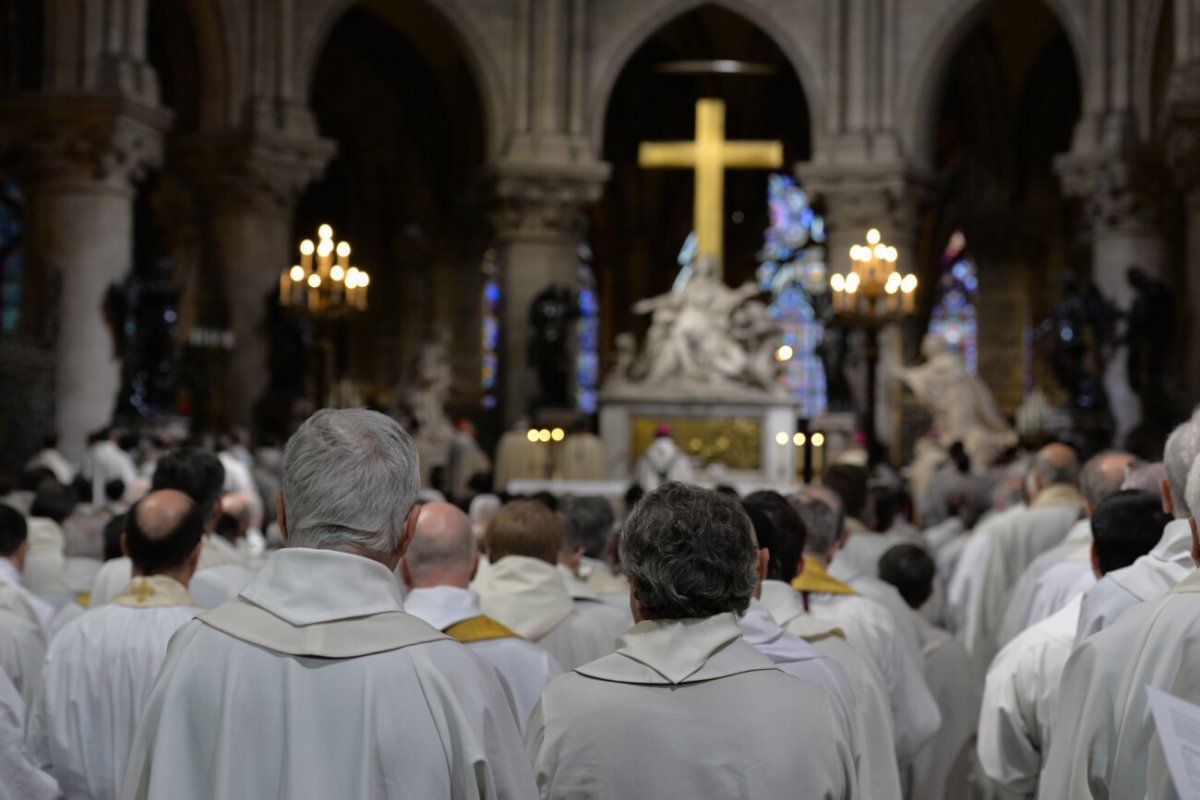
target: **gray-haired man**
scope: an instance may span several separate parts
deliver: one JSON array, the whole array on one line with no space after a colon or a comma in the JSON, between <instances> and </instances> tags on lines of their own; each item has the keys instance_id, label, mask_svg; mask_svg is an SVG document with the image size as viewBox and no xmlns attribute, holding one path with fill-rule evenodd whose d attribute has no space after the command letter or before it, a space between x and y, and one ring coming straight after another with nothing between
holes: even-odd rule
<instances>
[{"instance_id":1,"label":"gray-haired man","mask_svg":"<svg viewBox=\"0 0 1200 800\"><path fill-rule=\"evenodd\" d=\"M315 413L288 442L277 511L287 547L272 556L236 599L187 624L174 638L133 747L124 797L525 797L535 792L510 699L495 672L454 641L404 611L393 572L405 550L417 518L414 502L419 487L418 454L411 438L392 419L368 410L324 410Z\"/></svg>"}]
</instances>

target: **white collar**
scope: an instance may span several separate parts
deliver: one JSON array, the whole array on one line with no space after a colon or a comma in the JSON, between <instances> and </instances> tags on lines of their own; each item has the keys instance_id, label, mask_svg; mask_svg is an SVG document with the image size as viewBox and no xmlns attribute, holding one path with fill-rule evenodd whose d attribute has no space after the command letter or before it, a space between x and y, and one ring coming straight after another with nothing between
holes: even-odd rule
<instances>
[{"instance_id":1,"label":"white collar","mask_svg":"<svg viewBox=\"0 0 1200 800\"><path fill-rule=\"evenodd\" d=\"M1150 552L1150 556L1163 561L1172 562L1176 561L1181 553L1190 554L1192 540L1190 522L1186 519L1174 519L1167 524L1158 543Z\"/></svg>"},{"instance_id":2,"label":"white collar","mask_svg":"<svg viewBox=\"0 0 1200 800\"><path fill-rule=\"evenodd\" d=\"M555 566L539 559L524 556L508 555L489 565L486 570L479 570L472 586L480 594L482 611L527 639L537 641L553 630L574 612L574 604L560 573Z\"/></svg>"},{"instance_id":3,"label":"white collar","mask_svg":"<svg viewBox=\"0 0 1200 800\"><path fill-rule=\"evenodd\" d=\"M776 580L764 580L761 585L761 601L764 606L780 626L785 626L795 618L804 614L804 607L801 599L788 583Z\"/></svg>"},{"instance_id":4,"label":"white collar","mask_svg":"<svg viewBox=\"0 0 1200 800\"><path fill-rule=\"evenodd\" d=\"M295 547L283 549L273 554L240 593L240 597L295 626L300 626L404 610L402 596L392 572L378 562L360 556L334 551Z\"/></svg>"},{"instance_id":5,"label":"white collar","mask_svg":"<svg viewBox=\"0 0 1200 800\"><path fill-rule=\"evenodd\" d=\"M216 533L211 533L205 536L205 543L214 548L232 561L240 563L241 557L237 548L222 536Z\"/></svg>"},{"instance_id":6,"label":"white collar","mask_svg":"<svg viewBox=\"0 0 1200 800\"><path fill-rule=\"evenodd\" d=\"M820 653L809 644L798 637L785 631L775 620L762 602L753 598L747 611L737 622L745 640L776 663L791 663L821 658Z\"/></svg>"},{"instance_id":7,"label":"white collar","mask_svg":"<svg viewBox=\"0 0 1200 800\"><path fill-rule=\"evenodd\" d=\"M411 589L404 597L404 607L407 612L427 622L432 626L442 631L459 622L481 615L479 595L474 590L451 586L437 586Z\"/></svg>"},{"instance_id":8,"label":"white collar","mask_svg":"<svg viewBox=\"0 0 1200 800\"><path fill-rule=\"evenodd\" d=\"M7 558L0 557L0 582L12 584L18 586L23 586L21 574L14 564Z\"/></svg>"}]
</instances>

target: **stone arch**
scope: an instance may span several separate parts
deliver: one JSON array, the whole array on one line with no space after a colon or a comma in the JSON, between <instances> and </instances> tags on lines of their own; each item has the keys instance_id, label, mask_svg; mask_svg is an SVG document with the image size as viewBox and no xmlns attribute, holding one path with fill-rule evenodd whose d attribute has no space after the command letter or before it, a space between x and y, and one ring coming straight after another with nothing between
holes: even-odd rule
<instances>
[{"instance_id":1,"label":"stone arch","mask_svg":"<svg viewBox=\"0 0 1200 800\"><path fill-rule=\"evenodd\" d=\"M494 38L479 23L480 15L471 13L472 0L421 0L424 4L439 15L456 37L482 98L485 130L486 156L498 156L507 135L508 98L503 78L506 73L500 66L489 39ZM340 17L359 0L329 0L317 16L318 22L301 32L297 50L293 95L306 104L318 62L326 41Z\"/></svg>"},{"instance_id":2,"label":"stone arch","mask_svg":"<svg viewBox=\"0 0 1200 800\"><path fill-rule=\"evenodd\" d=\"M197 55L204 68L201 77L199 104L199 129L218 129L235 122L236 116L233 106L233 98L243 95L239 85L241 78L231 60L231 48L229 38L233 31L233 24L225 17L223 8L220 4L201 0L188 0L183 4L195 30Z\"/></svg>"},{"instance_id":3,"label":"stone arch","mask_svg":"<svg viewBox=\"0 0 1200 800\"><path fill-rule=\"evenodd\" d=\"M594 154L599 158L603 148L605 119L616 83L635 53L660 30L674 20L703 6L716 6L744 18L774 42L787 59L796 75L808 103L811 130L815 133L823 129L823 107L820 75L811 57L797 40L779 24L780 20L753 0L670 0L658 4L638 3L630 9L631 14L613 15L614 24L607 36L616 44L609 53L592 54L592 62L605 64L592 82L586 106L588 110L587 127L588 141Z\"/></svg>"},{"instance_id":4,"label":"stone arch","mask_svg":"<svg viewBox=\"0 0 1200 800\"><path fill-rule=\"evenodd\" d=\"M936 22L923 40L929 44L921 50L905 79L897 107L897 123L906 154L919 166L930 167L933 138L931 134L947 76L947 68L959 48L997 0L975 0L969 3L955 4L940 15L934 15ZM1081 96L1087 98L1089 77L1080 53L1087 52L1085 25L1068 0L1042 0L1066 32L1081 83Z\"/></svg>"}]
</instances>

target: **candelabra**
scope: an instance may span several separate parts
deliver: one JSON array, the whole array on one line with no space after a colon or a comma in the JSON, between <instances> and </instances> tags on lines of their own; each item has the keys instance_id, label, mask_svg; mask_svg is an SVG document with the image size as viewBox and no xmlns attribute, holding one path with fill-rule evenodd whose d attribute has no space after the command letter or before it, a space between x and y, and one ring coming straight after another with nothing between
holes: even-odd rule
<instances>
[{"instance_id":1,"label":"candelabra","mask_svg":"<svg viewBox=\"0 0 1200 800\"><path fill-rule=\"evenodd\" d=\"M348 312L366 310L370 276L366 271L350 265L351 246L344 240L334 245L332 226L323 223L318 230L318 241L315 245L311 239L304 239L299 245L300 262L280 272L279 301L281 305L307 311L315 317L334 317Z\"/></svg>"},{"instance_id":2,"label":"candelabra","mask_svg":"<svg viewBox=\"0 0 1200 800\"><path fill-rule=\"evenodd\" d=\"M873 228L866 233L867 244L856 244L850 248L850 270L844 274L834 274L829 281L832 294L832 307L835 314L845 320L848 326L862 328L865 336L865 355L868 369L866 408L864 426L869 456L874 459L876 439L875 420L876 398L876 373L879 356L878 333L885 324L901 321L915 310L915 293L918 281L914 274L902 274L895 268L899 255L898 249L883 242L879 231Z\"/></svg>"}]
</instances>

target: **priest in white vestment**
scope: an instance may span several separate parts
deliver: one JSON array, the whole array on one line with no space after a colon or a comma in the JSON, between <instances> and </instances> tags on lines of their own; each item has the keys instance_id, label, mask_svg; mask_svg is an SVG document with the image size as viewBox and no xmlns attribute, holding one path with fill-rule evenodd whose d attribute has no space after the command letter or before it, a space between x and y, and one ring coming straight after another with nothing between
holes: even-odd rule
<instances>
[{"instance_id":1,"label":"priest in white vestment","mask_svg":"<svg viewBox=\"0 0 1200 800\"><path fill-rule=\"evenodd\" d=\"M481 613L478 593L468 587L478 568L479 558L469 518L457 507L447 503L427 503L421 507L413 538L400 564L401 575L409 590L404 599L405 610L462 643L496 669L513 694L522 730L547 683L563 671L545 650L525 640L497 621Z\"/></svg>"},{"instance_id":2,"label":"priest in white vestment","mask_svg":"<svg viewBox=\"0 0 1200 800\"><path fill-rule=\"evenodd\" d=\"M758 551L750 521L734 499L695 487L668 482L636 505L621 539L621 561L630 578L636 625L622 636L615 653L580 667L550 683L531 720L526 739L541 798L807 798L829 800L858 796L852 751L833 701L826 692L780 670L771 660L742 639L737 620L755 592Z\"/></svg>"},{"instance_id":3,"label":"priest in white vestment","mask_svg":"<svg viewBox=\"0 0 1200 800\"><path fill-rule=\"evenodd\" d=\"M46 630L55 614L55 607L30 591L23 583L22 572L28 551L28 526L25 518L20 512L8 505L0 503L0 609L5 609L25 618Z\"/></svg>"},{"instance_id":4,"label":"priest in white vestment","mask_svg":"<svg viewBox=\"0 0 1200 800\"><path fill-rule=\"evenodd\" d=\"M894 729L887 697L878 675L836 633L809 626L808 635L840 643L848 652L826 653L797 634L785 630L760 598L768 587L779 587L794 598L796 594L780 579L784 575L795 575L803 550L805 535L803 524L789 502L775 491L759 491L749 495L741 502L752 522L760 550L758 567L759 585L747 611L738 621L744 638L788 673L806 679L830 693L838 703L846 717L860 791L865 798L899 798L902 794L895 750ZM788 621L804 615L802 606Z\"/></svg>"},{"instance_id":5,"label":"priest in white vestment","mask_svg":"<svg viewBox=\"0 0 1200 800\"><path fill-rule=\"evenodd\" d=\"M25 754L23 730L25 719L25 703L18 691L6 675L0 672L0 800L56 800L62 796L57 784L51 776L33 766Z\"/></svg>"},{"instance_id":6,"label":"priest in white vestment","mask_svg":"<svg viewBox=\"0 0 1200 800\"><path fill-rule=\"evenodd\" d=\"M1188 472L1193 462L1200 454L1200 408L1191 419L1175 428L1165 443L1163 460L1167 479L1161 483L1160 488L1164 509L1175 518L1164 529L1157 545L1147 554L1128 567L1108 573L1084 594L1076 638L1077 643L1114 622L1122 614L1140 602L1161 597L1191 572L1194 566L1191 556L1192 538L1188 520L1197 510L1189 507L1186 491Z\"/></svg>"},{"instance_id":7,"label":"priest in white vestment","mask_svg":"<svg viewBox=\"0 0 1200 800\"><path fill-rule=\"evenodd\" d=\"M1050 727L1058 701L1060 680L1073 645L1082 597L1078 594L1064 608L1022 632L1000 651L988 671L979 723L977 752L980 765L987 778L1007 796L1029 797L1035 794L1050 745ZM1099 503L1093 514L1094 539L1091 564L1098 575L1126 566L1153 546L1165 521L1157 496L1126 489Z\"/></svg>"},{"instance_id":8,"label":"priest in white vestment","mask_svg":"<svg viewBox=\"0 0 1200 800\"><path fill-rule=\"evenodd\" d=\"M21 695L26 707L30 703L40 679L40 675L46 651L46 636L39 626L25 618L0 608L0 673L4 673Z\"/></svg>"},{"instance_id":9,"label":"priest in white vestment","mask_svg":"<svg viewBox=\"0 0 1200 800\"><path fill-rule=\"evenodd\" d=\"M503 506L492 519L485 533L485 544L490 564L479 572L471 587L479 593L482 611L522 636L544 648L566 671L612 652L615 646L615 630L607 616L603 619L576 604L557 565L564 535L562 518L536 500L515 500ZM607 612L613 609L596 602Z\"/></svg>"},{"instance_id":10,"label":"priest in white vestment","mask_svg":"<svg viewBox=\"0 0 1200 800\"><path fill-rule=\"evenodd\" d=\"M939 706L941 724L936 733L914 758L910 772L909 796L929 800L955 800L970 796L972 767L970 753L978 718L981 689L970 668L970 658L961 644L948 632L917 616L921 632L926 681ZM920 545L900 544L888 551L879 561L880 576L896 589L915 612L928 603L934 591L936 567L932 557Z\"/></svg>"},{"instance_id":11,"label":"priest in white vestment","mask_svg":"<svg viewBox=\"0 0 1200 800\"><path fill-rule=\"evenodd\" d=\"M843 528L835 500L822 491L809 488L798 497L796 505L806 532L804 557L790 586L799 594L805 609L815 617L840 629L851 646L869 659L884 679L894 719L896 754L903 769L938 730L941 720L937 704L924 677L924 661L918 644L908 630L887 607L858 593L855 589L829 575L826 566L834 558Z\"/></svg>"},{"instance_id":12,"label":"priest in white vestment","mask_svg":"<svg viewBox=\"0 0 1200 800\"><path fill-rule=\"evenodd\" d=\"M1074 524L1063 541L1035 558L1023 572L1014 587L1001 625L997 643L1001 647L1026 628L1049 615L1042 611L1054 602L1053 596L1077 582L1080 572L1090 573L1091 514L1104 500L1121 490L1127 471L1134 465L1135 457L1130 453L1110 450L1101 452L1086 461L1080 473L1080 484L1085 517ZM1062 562L1076 566L1051 570Z\"/></svg>"},{"instance_id":13,"label":"priest in white vestment","mask_svg":"<svg viewBox=\"0 0 1200 800\"><path fill-rule=\"evenodd\" d=\"M90 610L63 628L50 644L43 670L41 685L30 708L27 729L27 748L35 765L55 776L67 797L115 800L120 796L121 783L137 726L174 632L199 613L185 588L198 562L205 512L184 494L173 489L149 493L131 509L121 544L135 566L131 583L106 606Z\"/></svg>"},{"instance_id":14,"label":"priest in white vestment","mask_svg":"<svg viewBox=\"0 0 1200 800\"><path fill-rule=\"evenodd\" d=\"M568 523L564 540L564 551L560 559L587 588L607 601L628 608L628 581L616 574L609 560L613 554L613 542L616 531L616 518L612 505L606 498L598 496L568 496L561 502L561 510L566 515Z\"/></svg>"},{"instance_id":15,"label":"priest in white vestment","mask_svg":"<svg viewBox=\"0 0 1200 800\"><path fill-rule=\"evenodd\" d=\"M1033 499L1027 509L1006 519L1009 524L987 531L987 556L978 567L982 570L976 577L975 590L965 607L966 627L960 631L960 639L971 655L981 678L986 672L987 667L999 648L998 643L1003 617L1013 588L1025 568L1040 554L1061 543L1083 513L1083 499L1078 489L1079 463L1074 451L1068 446L1055 443L1042 448L1035 459L1032 471Z\"/></svg>"},{"instance_id":16,"label":"priest in white vestment","mask_svg":"<svg viewBox=\"0 0 1200 800\"><path fill-rule=\"evenodd\" d=\"M1120 616L1115 622L1079 643L1064 668L1058 705L1052 725L1050 749L1038 796L1047 800L1079 800L1086 798L1165 800L1178 797L1167 770L1159 734L1149 709L1148 688L1157 689L1193 704L1200 704L1200 599L1200 571L1195 570L1162 597L1141 603ZM1190 470L1184 499L1190 508L1200 508L1200 458L1196 458ZM1190 521L1196 553L1200 553L1194 511Z\"/></svg>"},{"instance_id":17,"label":"priest in white vestment","mask_svg":"<svg viewBox=\"0 0 1200 800\"><path fill-rule=\"evenodd\" d=\"M691 460L673 439L668 425L660 425L656 432L656 437L639 458L635 468L634 482L648 493L666 481L694 482L695 478L694 470Z\"/></svg>"},{"instance_id":18,"label":"priest in white vestment","mask_svg":"<svg viewBox=\"0 0 1200 800\"><path fill-rule=\"evenodd\" d=\"M122 793L125 798L301 797L309 798L529 798L536 794L509 693L493 669L456 641L404 611L394 572L416 524L419 468L415 443L394 420L372 411L322 409L307 420L287 444L277 512L286 547L272 556L236 599L191 621L175 636L139 728Z\"/></svg>"}]
</instances>

